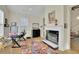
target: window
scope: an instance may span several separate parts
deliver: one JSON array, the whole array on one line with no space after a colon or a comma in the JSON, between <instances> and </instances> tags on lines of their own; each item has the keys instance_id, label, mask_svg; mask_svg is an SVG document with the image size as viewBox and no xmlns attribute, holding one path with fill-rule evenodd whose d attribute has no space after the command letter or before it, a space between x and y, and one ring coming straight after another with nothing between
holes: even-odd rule
<instances>
[{"instance_id":1,"label":"window","mask_svg":"<svg viewBox=\"0 0 79 59\"><path fill-rule=\"evenodd\" d=\"M26 31L27 30L28 22L28 18L26 17L21 17L19 24L18 33L20 33L25 30Z\"/></svg>"},{"instance_id":2,"label":"window","mask_svg":"<svg viewBox=\"0 0 79 59\"><path fill-rule=\"evenodd\" d=\"M3 20L4 16L3 10L2 12L0 9L0 36L3 36L4 34L4 18Z\"/></svg>"}]
</instances>

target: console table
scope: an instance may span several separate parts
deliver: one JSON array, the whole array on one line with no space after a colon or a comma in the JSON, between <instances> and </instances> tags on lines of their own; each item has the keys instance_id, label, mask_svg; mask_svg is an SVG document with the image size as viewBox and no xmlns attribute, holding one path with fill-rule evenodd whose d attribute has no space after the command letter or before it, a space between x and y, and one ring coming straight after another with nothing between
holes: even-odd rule
<instances>
[{"instance_id":1,"label":"console table","mask_svg":"<svg viewBox=\"0 0 79 59\"><path fill-rule=\"evenodd\" d=\"M32 36L35 37L39 37L40 35L40 29L33 29L32 32Z\"/></svg>"}]
</instances>

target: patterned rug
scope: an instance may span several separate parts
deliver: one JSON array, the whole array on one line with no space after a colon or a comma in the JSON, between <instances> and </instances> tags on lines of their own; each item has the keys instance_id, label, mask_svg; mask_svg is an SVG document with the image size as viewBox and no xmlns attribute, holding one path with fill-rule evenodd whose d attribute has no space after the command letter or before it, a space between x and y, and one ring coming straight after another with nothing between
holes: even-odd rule
<instances>
[{"instance_id":1,"label":"patterned rug","mask_svg":"<svg viewBox=\"0 0 79 59\"><path fill-rule=\"evenodd\" d=\"M57 50L55 50L49 47L41 41L32 39L28 39L25 41L20 42L20 44L22 47L21 48L22 54L58 54L60 52Z\"/></svg>"}]
</instances>

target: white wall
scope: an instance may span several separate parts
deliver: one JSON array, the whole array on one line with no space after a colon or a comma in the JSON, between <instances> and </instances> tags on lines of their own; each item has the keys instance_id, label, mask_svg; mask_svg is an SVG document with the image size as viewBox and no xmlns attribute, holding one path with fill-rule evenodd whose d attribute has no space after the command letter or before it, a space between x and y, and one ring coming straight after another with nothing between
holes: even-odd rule
<instances>
[{"instance_id":1,"label":"white wall","mask_svg":"<svg viewBox=\"0 0 79 59\"><path fill-rule=\"evenodd\" d=\"M10 13L10 14L8 18L9 21L8 22L11 27L11 23L14 22L16 22L18 27L18 33L19 33L21 28L19 27L23 25L20 25L22 18L24 18L25 17L27 21L29 20L28 17L23 15L11 12ZM29 24L28 22L24 22L24 24L27 23L28 23L27 26L28 24L28 27L24 25L25 27L26 32L28 32L27 29L29 26Z\"/></svg>"},{"instance_id":2,"label":"white wall","mask_svg":"<svg viewBox=\"0 0 79 59\"><path fill-rule=\"evenodd\" d=\"M49 24L48 21L48 13L54 11L55 11L55 17L58 21L58 26L63 26L63 20L64 16L63 18L64 14L63 7L65 6L52 5L54 6L46 6L45 10L45 14L46 24L48 25L52 25L53 27L53 24ZM63 17L60 17L61 16Z\"/></svg>"},{"instance_id":3,"label":"white wall","mask_svg":"<svg viewBox=\"0 0 79 59\"><path fill-rule=\"evenodd\" d=\"M21 16L19 14L13 13L11 12L8 19L9 21L8 22L11 27L11 22L16 22L18 26L18 23L20 19Z\"/></svg>"},{"instance_id":4,"label":"white wall","mask_svg":"<svg viewBox=\"0 0 79 59\"><path fill-rule=\"evenodd\" d=\"M67 50L71 49L70 46L71 45L70 42L70 28L71 24L70 26L71 20L71 9L72 5L66 5L68 6L65 5L64 11L65 11L64 15L65 15L64 19L64 23L66 23L67 28L65 28L64 33L65 31L64 37L65 35L64 39L65 37L65 47Z\"/></svg>"},{"instance_id":5,"label":"white wall","mask_svg":"<svg viewBox=\"0 0 79 59\"><path fill-rule=\"evenodd\" d=\"M39 28L41 31L41 37L43 37L43 26L42 28L43 24L43 15L39 15L41 16L29 16L29 24L30 22L29 26L29 30L28 30L31 35L32 35L32 31L33 27L32 29L33 25L31 24L35 23L38 23L39 24Z\"/></svg>"}]
</instances>

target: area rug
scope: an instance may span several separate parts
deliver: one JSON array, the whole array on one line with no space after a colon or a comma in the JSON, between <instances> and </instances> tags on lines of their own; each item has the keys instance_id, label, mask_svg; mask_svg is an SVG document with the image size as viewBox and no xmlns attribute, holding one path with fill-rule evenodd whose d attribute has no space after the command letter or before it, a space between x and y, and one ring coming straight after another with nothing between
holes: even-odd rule
<instances>
[{"instance_id":1,"label":"area rug","mask_svg":"<svg viewBox=\"0 0 79 59\"><path fill-rule=\"evenodd\" d=\"M60 52L57 50L55 50L49 47L41 41L37 40L32 39L34 40L30 39L28 39L28 40L20 42L21 47L22 45L21 49L21 53L24 54L58 54Z\"/></svg>"}]
</instances>

